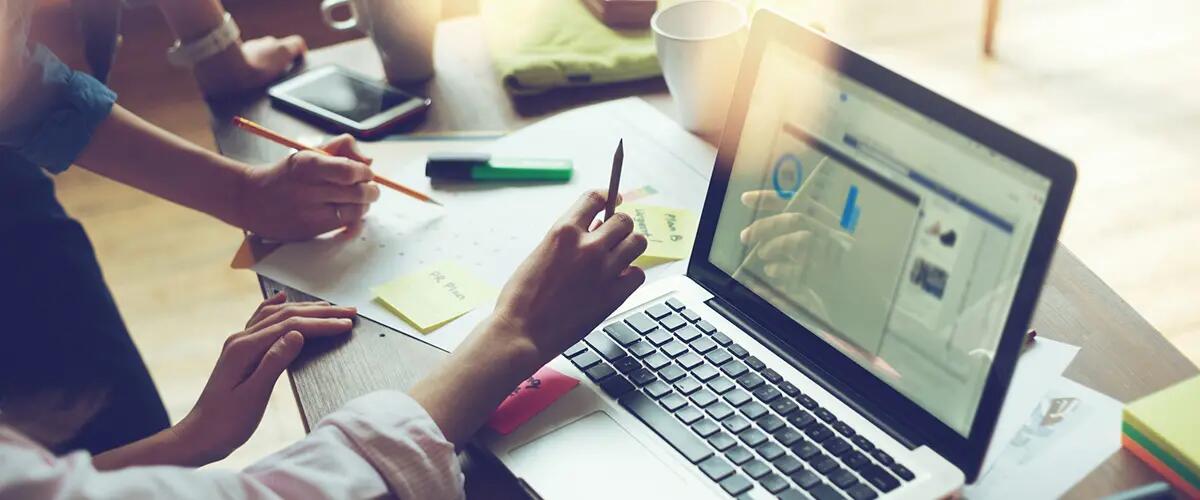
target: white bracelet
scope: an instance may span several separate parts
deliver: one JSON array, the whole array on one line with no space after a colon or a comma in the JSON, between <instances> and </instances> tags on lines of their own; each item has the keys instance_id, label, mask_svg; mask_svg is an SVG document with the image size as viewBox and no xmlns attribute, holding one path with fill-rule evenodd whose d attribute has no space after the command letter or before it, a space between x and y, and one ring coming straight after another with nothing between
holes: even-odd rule
<instances>
[{"instance_id":1,"label":"white bracelet","mask_svg":"<svg viewBox=\"0 0 1200 500\"><path fill-rule=\"evenodd\" d=\"M191 67L222 52L239 40L241 36L240 29L229 13L225 13L223 21L221 25L203 37L185 44L178 40L173 47L168 50L167 59L170 64L179 67Z\"/></svg>"}]
</instances>

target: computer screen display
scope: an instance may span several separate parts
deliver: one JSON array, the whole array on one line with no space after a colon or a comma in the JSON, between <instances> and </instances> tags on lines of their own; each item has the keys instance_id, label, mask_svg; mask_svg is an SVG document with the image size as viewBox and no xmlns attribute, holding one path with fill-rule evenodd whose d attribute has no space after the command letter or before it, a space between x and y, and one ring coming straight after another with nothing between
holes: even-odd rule
<instances>
[{"instance_id":1,"label":"computer screen display","mask_svg":"<svg viewBox=\"0 0 1200 500\"><path fill-rule=\"evenodd\" d=\"M1051 180L783 44L768 42L751 95L708 261L964 436L969 433L1050 186ZM785 336L806 332L776 332Z\"/></svg>"}]
</instances>

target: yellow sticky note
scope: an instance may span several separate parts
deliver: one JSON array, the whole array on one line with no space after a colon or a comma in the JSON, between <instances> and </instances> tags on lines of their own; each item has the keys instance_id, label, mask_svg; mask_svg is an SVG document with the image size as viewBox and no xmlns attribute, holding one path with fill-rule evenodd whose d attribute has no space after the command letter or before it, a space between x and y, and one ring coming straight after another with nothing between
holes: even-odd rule
<instances>
[{"instance_id":1,"label":"yellow sticky note","mask_svg":"<svg viewBox=\"0 0 1200 500\"><path fill-rule=\"evenodd\" d=\"M629 215L634 221L636 231L646 236L648 243L647 251L641 256L632 263L640 267L649 267L689 257L694 241L697 224L697 219L694 213L686 209L628 203L617 206L617 211Z\"/></svg>"},{"instance_id":2,"label":"yellow sticky note","mask_svg":"<svg viewBox=\"0 0 1200 500\"><path fill-rule=\"evenodd\" d=\"M442 261L378 286L372 290L380 302L423 333L427 333L468 312L480 304L492 298L496 293L495 289L453 261Z\"/></svg>"}]
</instances>

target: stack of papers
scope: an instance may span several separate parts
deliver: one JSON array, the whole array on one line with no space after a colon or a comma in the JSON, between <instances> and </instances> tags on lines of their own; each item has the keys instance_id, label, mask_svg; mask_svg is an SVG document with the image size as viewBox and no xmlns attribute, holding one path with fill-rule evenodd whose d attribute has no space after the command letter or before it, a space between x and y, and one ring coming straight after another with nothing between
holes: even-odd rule
<instances>
[{"instance_id":1,"label":"stack of papers","mask_svg":"<svg viewBox=\"0 0 1200 500\"><path fill-rule=\"evenodd\" d=\"M1122 421L1122 445L1133 453L1191 498L1200 498L1200 425L1197 421L1200 417L1200 377L1194 377L1132 403L1124 409Z\"/></svg>"}]
</instances>

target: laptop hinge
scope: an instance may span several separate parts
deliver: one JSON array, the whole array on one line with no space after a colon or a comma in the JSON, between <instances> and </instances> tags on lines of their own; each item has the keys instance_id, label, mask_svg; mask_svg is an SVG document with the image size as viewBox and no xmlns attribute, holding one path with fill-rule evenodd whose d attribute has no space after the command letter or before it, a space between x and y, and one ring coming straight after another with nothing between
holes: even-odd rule
<instances>
[{"instance_id":1,"label":"laptop hinge","mask_svg":"<svg viewBox=\"0 0 1200 500\"><path fill-rule=\"evenodd\" d=\"M735 307L715 296L705 302L709 306L738 327L752 335L774 353L802 372L812 380L909 449L915 449L918 444L897 430L897 425L879 416L877 412L860 403L862 398L838 382L834 377L820 369L809 358L790 349L785 348L785 344L770 332L742 314Z\"/></svg>"}]
</instances>

